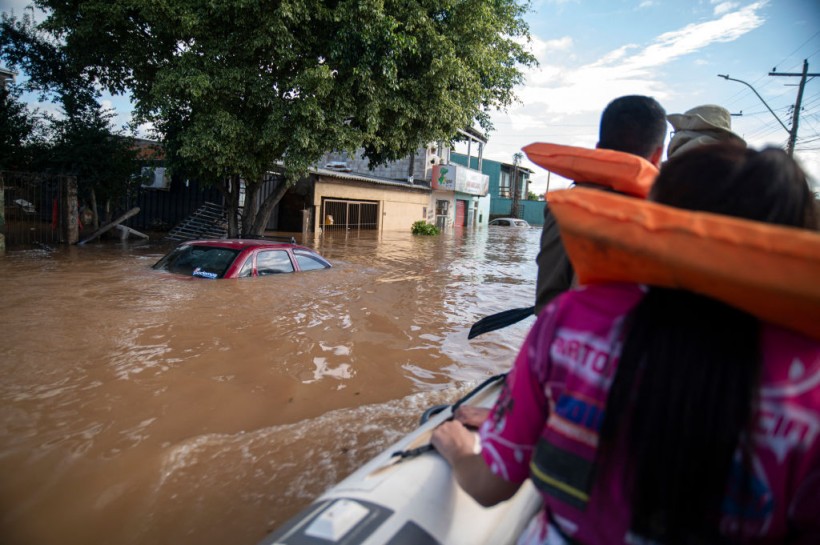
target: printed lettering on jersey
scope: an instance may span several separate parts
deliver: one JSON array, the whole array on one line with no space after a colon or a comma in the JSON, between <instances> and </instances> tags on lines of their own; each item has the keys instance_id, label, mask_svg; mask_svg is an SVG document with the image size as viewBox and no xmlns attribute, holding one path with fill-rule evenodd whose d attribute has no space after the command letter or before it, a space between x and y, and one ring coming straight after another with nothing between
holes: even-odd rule
<instances>
[{"instance_id":1,"label":"printed lettering on jersey","mask_svg":"<svg viewBox=\"0 0 820 545\"><path fill-rule=\"evenodd\" d=\"M791 405L773 402L763 399L761 401L757 420L756 439L761 445L771 448L779 462L783 462L788 452L797 449L803 449L813 444L820 429L820 423L817 413Z\"/></svg>"},{"instance_id":2,"label":"printed lettering on jersey","mask_svg":"<svg viewBox=\"0 0 820 545\"><path fill-rule=\"evenodd\" d=\"M602 388L608 388L612 380L617 362L617 357L613 357L613 353L618 354L619 350L612 351L613 347L611 341L589 332L566 328L560 328L556 333L555 337L550 349L550 357L555 365L564 367L590 383Z\"/></svg>"},{"instance_id":3,"label":"printed lettering on jersey","mask_svg":"<svg viewBox=\"0 0 820 545\"><path fill-rule=\"evenodd\" d=\"M604 411L601 403L577 393L565 393L560 396L553 412L548 419L547 427L555 432L593 448L598 446L598 433L603 421Z\"/></svg>"}]
</instances>

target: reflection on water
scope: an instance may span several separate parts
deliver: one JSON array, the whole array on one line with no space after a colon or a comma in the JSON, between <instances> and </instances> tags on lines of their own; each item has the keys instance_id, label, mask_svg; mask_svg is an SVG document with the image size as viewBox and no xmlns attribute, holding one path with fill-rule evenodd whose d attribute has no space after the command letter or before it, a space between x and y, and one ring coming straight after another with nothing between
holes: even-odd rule
<instances>
[{"instance_id":1,"label":"reflection on water","mask_svg":"<svg viewBox=\"0 0 820 545\"><path fill-rule=\"evenodd\" d=\"M402 233L331 233L306 241L335 264L330 270L255 279L212 281L174 276L149 268L168 248L161 243L109 244L9 253L0 259L0 325L6 341L0 347L0 514L0 541L5 544L173 543L254 543L356 467L414 427L426 407L454 401L474 382L508 369L532 319L467 342L469 326L487 314L533 303L539 230L493 228L424 238Z\"/></svg>"}]
</instances>

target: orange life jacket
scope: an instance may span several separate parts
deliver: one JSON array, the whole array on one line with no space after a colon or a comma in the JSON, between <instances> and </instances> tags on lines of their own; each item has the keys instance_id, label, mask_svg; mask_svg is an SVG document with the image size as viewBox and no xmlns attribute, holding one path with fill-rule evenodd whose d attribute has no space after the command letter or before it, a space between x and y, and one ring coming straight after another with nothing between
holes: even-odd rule
<instances>
[{"instance_id":1,"label":"orange life jacket","mask_svg":"<svg viewBox=\"0 0 820 545\"><path fill-rule=\"evenodd\" d=\"M612 193L580 188L572 190L549 192L550 207L560 227L562 240L581 284L612 282L628 282L683 289L709 296L746 311L765 321L780 325L820 340L820 232L773 225L714 214L688 211Z\"/></svg>"},{"instance_id":2,"label":"orange life jacket","mask_svg":"<svg viewBox=\"0 0 820 545\"><path fill-rule=\"evenodd\" d=\"M546 143L534 143L522 148L532 162L554 173L577 182L589 182L608 187L618 192L642 198L646 197L658 174L658 170L653 164L639 156L617 151L604 149L593 149Z\"/></svg>"}]
</instances>

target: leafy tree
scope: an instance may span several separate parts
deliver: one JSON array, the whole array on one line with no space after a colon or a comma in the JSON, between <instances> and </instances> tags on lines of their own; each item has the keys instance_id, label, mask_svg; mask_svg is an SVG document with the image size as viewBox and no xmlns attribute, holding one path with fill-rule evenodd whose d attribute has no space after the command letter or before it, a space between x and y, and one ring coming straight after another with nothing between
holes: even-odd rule
<instances>
[{"instance_id":1,"label":"leafy tree","mask_svg":"<svg viewBox=\"0 0 820 545\"><path fill-rule=\"evenodd\" d=\"M531 191L528 191L527 196L527 200L533 201L537 201L540 200L540 196L535 193Z\"/></svg>"},{"instance_id":2,"label":"leafy tree","mask_svg":"<svg viewBox=\"0 0 820 545\"><path fill-rule=\"evenodd\" d=\"M12 88L0 88L0 170L28 170L34 156L39 141L38 136L40 124L36 118L19 99L19 90Z\"/></svg>"},{"instance_id":3,"label":"leafy tree","mask_svg":"<svg viewBox=\"0 0 820 545\"><path fill-rule=\"evenodd\" d=\"M514 0L285 0L276 3L259 0L222 0L214 3L197 0L89 0L83 1L35 0L49 15L40 28L63 42L69 66L77 67L113 92L131 92L139 121L151 122L164 142L173 168L219 184L227 198L229 219L240 213L242 234L261 234L271 211L288 187L327 151L362 149L373 165L403 157L423 143L451 139L457 130L476 123L490 130L489 111L511 105L514 86L522 81L520 68L536 62L521 44L530 37L523 15L529 7ZM276 191L263 200L256 197L267 172L276 168L283 178ZM239 211L239 180L245 181L245 208ZM236 221L229 226L231 236L239 233Z\"/></svg>"},{"instance_id":4,"label":"leafy tree","mask_svg":"<svg viewBox=\"0 0 820 545\"><path fill-rule=\"evenodd\" d=\"M112 111L101 108L87 108L64 118L53 120L53 131L48 164L49 170L76 175L80 194L90 196L93 203L100 202L105 204L105 220L111 220L112 203L116 203L139 179L138 174L140 166L137 160L137 150L132 144L132 140L113 128L111 120L114 116Z\"/></svg>"},{"instance_id":5,"label":"leafy tree","mask_svg":"<svg viewBox=\"0 0 820 545\"><path fill-rule=\"evenodd\" d=\"M106 209L110 209L110 203L125 194L139 167L132 139L113 129L113 113L100 107L97 101L100 93L86 67L73 63L61 41L38 26L30 14L18 20L4 14L0 23L0 57L11 65L21 69L29 76L22 88L40 93L41 99L51 98L62 106L62 116L43 116L50 123L41 125L43 133L37 162L30 161L30 169L76 175L80 194L94 199L99 198L106 203Z\"/></svg>"}]
</instances>

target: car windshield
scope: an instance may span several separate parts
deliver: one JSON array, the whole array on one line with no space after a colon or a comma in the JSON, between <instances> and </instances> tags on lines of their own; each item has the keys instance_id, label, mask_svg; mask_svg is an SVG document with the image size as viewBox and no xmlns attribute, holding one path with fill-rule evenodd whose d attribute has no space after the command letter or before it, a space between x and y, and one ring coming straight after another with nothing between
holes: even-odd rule
<instances>
[{"instance_id":1,"label":"car windshield","mask_svg":"<svg viewBox=\"0 0 820 545\"><path fill-rule=\"evenodd\" d=\"M196 245L182 245L175 249L155 264L153 268L168 271L173 273L206 278L222 278L240 251L226 248Z\"/></svg>"}]
</instances>

